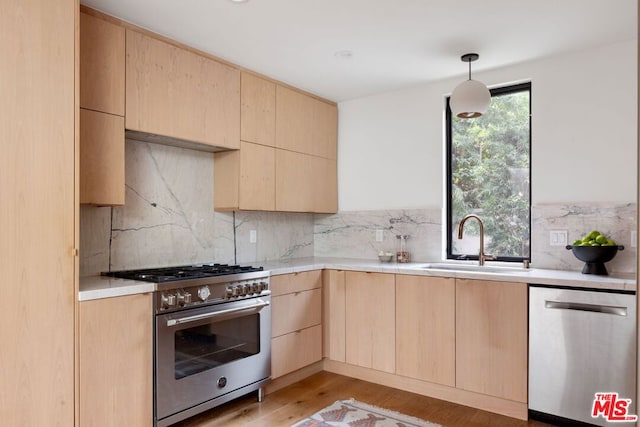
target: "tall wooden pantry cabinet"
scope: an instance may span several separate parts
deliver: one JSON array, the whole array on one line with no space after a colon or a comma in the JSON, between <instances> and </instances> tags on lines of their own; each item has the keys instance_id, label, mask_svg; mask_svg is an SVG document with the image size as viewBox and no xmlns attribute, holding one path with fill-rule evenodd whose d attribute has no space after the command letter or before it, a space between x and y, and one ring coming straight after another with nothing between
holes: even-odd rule
<instances>
[{"instance_id":1,"label":"tall wooden pantry cabinet","mask_svg":"<svg viewBox=\"0 0 640 427\"><path fill-rule=\"evenodd\" d=\"M77 138L78 107L76 50L79 7L77 0L3 0L0 15L0 112L0 233L0 266L3 276L0 282L1 341L0 360L0 424L7 426L55 426L66 427L74 425L74 341L77 282Z\"/></svg>"}]
</instances>

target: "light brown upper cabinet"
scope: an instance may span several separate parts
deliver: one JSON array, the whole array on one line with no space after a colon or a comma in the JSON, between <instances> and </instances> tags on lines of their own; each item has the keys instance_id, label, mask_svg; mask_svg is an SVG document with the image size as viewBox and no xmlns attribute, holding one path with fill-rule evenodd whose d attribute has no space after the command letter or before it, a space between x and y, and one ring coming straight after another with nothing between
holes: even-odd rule
<instances>
[{"instance_id":1,"label":"light brown upper cabinet","mask_svg":"<svg viewBox=\"0 0 640 427\"><path fill-rule=\"evenodd\" d=\"M313 157L311 170L313 177L312 190L314 195L313 206L313 212L320 213L333 213L337 212L337 160L333 159L328 159L317 157Z\"/></svg>"},{"instance_id":2,"label":"light brown upper cabinet","mask_svg":"<svg viewBox=\"0 0 640 427\"><path fill-rule=\"evenodd\" d=\"M80 107L88 109L123 116L125 112L125 28L84 13L80 13Z\"/></svg>"},{"instance_id":3,"label":"light brown upper cabinet","mask_svg":"<svg viewBox=\"0 0 640 427\"><path fill-rule=\"evenodd\" d=\"M125 120L127 129L209 146L213 152L216 147L223 149L238 149L240 144L240 71L217 61L132 30L126 29L126 108Z\"/></svg>"},{"instance_id":4,"label":"light brown upper cabinet","mask_svg":"<svg viewBox=\"0 0 640 427\"><path fill-rule=\"evenodd\" d=\"M526 283L501 282L474 280L456 279L456 387L467 390L519 402L527 402L527 324L528 320L527 287Z\"/></svg>"},{"instance_id":5,"label":"light brown upper cabinet","mask_svg":"<svg viewBox=\"0 0 640 427\"><path fill-rule=\"evenodd\" d=\"M323 158L285 150L276 149L276 210L280 211L301 212L332 213L337 212L337 165L336 160Z\"/></svg>"},{"instance_id":6,"label":"light brown upper cabinet","mask_svg":"<svg viewBox=\"0 0 640 427\"><path fill-rule=\"evenodd\" d=\"M219 210L257 210L297 212L335 213L337 209L337 162L335 158L337 107L243 71L241 82L241 152L220 152L215 154L214 181L214 209ZM298 133L288 146L273 148L278 144L276 133L279 128L295 128ZM325 140L324 149L315 151L324 155L312 153L320 140ZM276 101L282 95L286 101Z\"/></svg>"},{"instance_id":7,"label":"light brown upper cabinet","mask_svg":"<svg viewBox=\"0 0 640 427\"><path fill-rule=\"evenodd\" d=\"M80 203L96 205L123 205L125 201L124 117L80 108Z\"/></svg>"},{"instance_id":8,"label":"light brown upper cabinet","mask_svg":"<svg viewBox=\"0 0 640 427\"><path fill-rule=\"evenodd\" d=\"M276 117L275 112L276 84L246 72L241 72L241 140L258 144L275 147L275 135Z\"/></svg>"},{"instance_id":9,"label":"light brown upper cabinet","mask_svg":"<svg viewBox=\"0 0 640 427\"><path fill-rule=\"evenodd\" d=\"M242 141L240 150L219 152L214 154L215 163L214 168L214 209L219 210L258 210L275 211L275 148Z\"/></svg>"},{"instance_id":10,"label":"light brown upper cabinet","mask_svg":"<svg viewBox=\"0 0 640 427\"><path fill-rule=\"evenodd\" d=\"M81 105L80 114L80 203L98 205L123 205L125 196L124 138L125 88L125 28L86 13L80 13L80 101Z\"/></svg>"},{"instance_id":11,"label":"light brown upper cabinet","mask_svg":"<svg viewBox=\"0 0 640 427\"><path fill-rule=\"evenodd\" d=\"M288 88L278 85L276 92L276 147L279 148L331 159L336 159L337 153L337 110L336 106Z\"/></svg>"}]
</instances>

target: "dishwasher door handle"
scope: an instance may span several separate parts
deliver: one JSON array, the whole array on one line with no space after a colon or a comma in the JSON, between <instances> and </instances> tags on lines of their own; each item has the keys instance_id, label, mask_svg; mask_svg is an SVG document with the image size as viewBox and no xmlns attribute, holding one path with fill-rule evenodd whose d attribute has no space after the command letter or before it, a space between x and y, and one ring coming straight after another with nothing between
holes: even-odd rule
<instances>
[{"instance_id":1,"label":"dishwasher door handle","mask_svg":"<svg viewBox=\"0 0 640 427\"><path fill-rule=\"evenodd\" d=\"M591 304L572 302L555 301L545 300L545 308L550 309L561 309L572 310L610 314L620 316L627 316L627 307L619 306L611 306L607 305Z\"/></svg>"}]
</instances>

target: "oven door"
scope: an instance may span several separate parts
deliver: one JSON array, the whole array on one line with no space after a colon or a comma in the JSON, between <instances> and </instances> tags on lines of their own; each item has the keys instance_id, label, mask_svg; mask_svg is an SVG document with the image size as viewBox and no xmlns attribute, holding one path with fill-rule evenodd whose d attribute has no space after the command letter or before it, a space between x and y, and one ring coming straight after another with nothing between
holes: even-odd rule
<instances>
[{"instance_id":1,"label":"oven door","mask_svg":"<svg viewBox=\"0 0 640 427\"><path fill-rule=\"evenodd\" d=\"M270 296L231 302L156 316L155 395L156 421L261 380L267 379L270 375L270 355L271 343Z\"/></svg>"}]
</instances>

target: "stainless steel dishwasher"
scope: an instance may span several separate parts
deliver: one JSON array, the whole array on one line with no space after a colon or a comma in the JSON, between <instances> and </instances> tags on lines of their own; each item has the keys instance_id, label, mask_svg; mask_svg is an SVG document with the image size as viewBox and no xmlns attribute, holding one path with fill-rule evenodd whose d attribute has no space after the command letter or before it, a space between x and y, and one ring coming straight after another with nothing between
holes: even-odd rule
<instances>
[{"instance_id":1,"label":"stainless steel dishwasher","mask_svg":"<svg viewBox=\"0 0 640 427\"><path fill-rule=\"evenodd\" d=\"M568 419L601 426L630 425L607 421L604 416L592 417L592 410L596 393L618 393L620 398L632 399L628 414L636 414L636 293L624 293L611 291L581 290L529 285L529 405L530 417L561 424Z\"/></svg>"}]
</instances>

